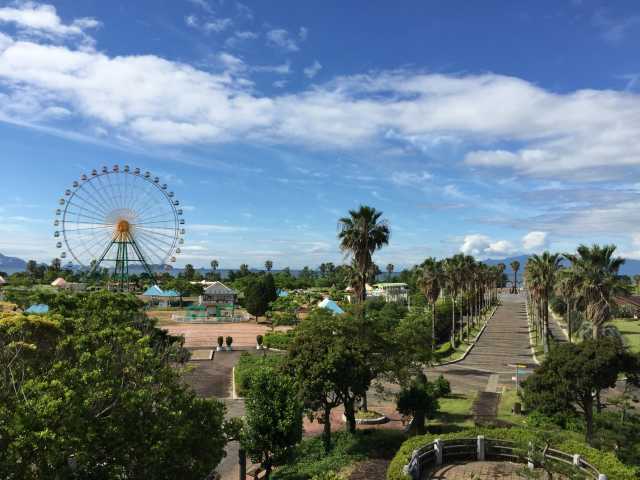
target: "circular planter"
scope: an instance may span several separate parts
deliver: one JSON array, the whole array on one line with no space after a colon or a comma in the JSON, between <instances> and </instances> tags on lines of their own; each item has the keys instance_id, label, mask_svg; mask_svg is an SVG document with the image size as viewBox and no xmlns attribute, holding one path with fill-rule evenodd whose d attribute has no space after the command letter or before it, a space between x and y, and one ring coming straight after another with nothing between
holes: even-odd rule
<instances>
[{"instance_id":1,"label":"circular planter","mask_svg":"<svg viewBox=\"0 0 640 480\"><path fill-rule=\"evenodd\" d=\"M367 418L355 418L356 425L375 425L384 424L389 422L389 418L381 413L379 417ZM342 420L346 423L346 417L343 413ZM376 413L378 412L373 412Z\"/></svg>"}]
</instances>

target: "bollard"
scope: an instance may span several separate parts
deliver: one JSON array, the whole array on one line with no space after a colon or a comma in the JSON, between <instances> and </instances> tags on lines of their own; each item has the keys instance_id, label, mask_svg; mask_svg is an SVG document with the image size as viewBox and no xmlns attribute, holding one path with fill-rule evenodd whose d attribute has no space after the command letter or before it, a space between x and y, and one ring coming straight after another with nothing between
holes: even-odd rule
<instances>
[{"instance_id":1,"label":"bollard","mask_svg":"<svg viewBox=\"0 0 640 480\"><path fill-rule=\"evenodd\" d=\"M581 463L581 456L578 454L574 454L573 457L573 465L577 467L579 467Z\"/></svg>"},{"instance_id":2,"label":"bollard","mask_svg":"<svg viewBox=\"0 0 640 480\"><path fill-rule=\"evenodd\" d=\"M436 439L434 443L436 455L436 465L438 466L442 465L443 461L443 444L441 440L440 439Z\"/></svg>"},{"instance_id":3,"label":"bollard","mask_svg":"<svg viewBox=\"0 0 640 480\"><path fill-rule=\"evenodd\" d=\"M484 436L478 434L477 439L477 460L480 461L484 461L485 459L485 440Z\"/></svg>"},{"instance_id":4,"label":"bollard","mask_svg":"<svg viewBox=\"0 0 640 480\"><path fill-rule=\"evenodd\" d=\"M246 451L242 448L240 448L238 453L239 465L239 479L242 480L246 480Z\"/></svg>"},{"instance_id":5,"label":"bollard","mask_svg":"<svg viewBox=\"0 0 640 480\"><path fill-rule=\"evenodd\" d=\"M528 451L529 451L527 462L527 467L528 465L529 470L534 470L535 466L533 460L533 446L532 442L529 442L529 447Z\"/></svg>"}]
</instances>

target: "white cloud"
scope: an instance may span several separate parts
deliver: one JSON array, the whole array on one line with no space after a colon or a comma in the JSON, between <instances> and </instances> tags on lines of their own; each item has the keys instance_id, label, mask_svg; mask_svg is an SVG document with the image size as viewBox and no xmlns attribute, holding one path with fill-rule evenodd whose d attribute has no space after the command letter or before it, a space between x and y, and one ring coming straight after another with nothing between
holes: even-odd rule
<instances>
[{"instance_id":1,"label":"white cloud","mask_svg":"<svg viewBox=\"0 0 640 480\"><path fill-rule=\"evenodd\" d=\"M506 240L498 240L496 241L485 235L477 234L473 234L465 236L460 251L465 254L474 256L480 258L486 258L490 256L503 256L511 254L515 252L515 249L512 243Z\"/></svg>"},{"instance_id":2,"label":"white cloud","mask_svg":"<svg viewBox=\"0 0 640 480\"><path fill-rule=\"evenodd\" d=\"M33 35L43 35L56 38L60 38L78 36L85 37L85 30L97 28L100 24L96 19L85 17L76 19L70 24L65 24L58 15L56 9L53 5L40 4L36 2L29 1L13 3L13 6L8 6L0 8L0 23L9 23L13 24L21 31Z\"/></svg>"},{"instance_id":3,"label":"white cloud","mask_svg":"<svg viewBox=\"0 0 640 480\"><path fill-rule=\"evenodd\" d=\"M522 246L525 251L536 251L541 249L545 247L547 243L547 232L537 231L533 231L528 233L522 237Z\"/></svg>"},{"instance_id":4,"label":"white cloud","mask_svg":"<svg viewBox=\"0 0 640 480\"><path fill-rule=\"evenodd\" d=\"M278 65L256 65L251 67L252 71L259 72L275 73L283 75L291 74L291 67L289 62Z\"/></svg>"},{"instance_id":5,"label":"white cloud","mask_svg":"<svg viewBox=\"0 0 640 480\"><path fill-rule=\"evenodd\" d=\"M224 31L233 25L233 21L229 18L214 18L202 21L194 14L185 17L185 22L189 27L198 29L203 31L206 33L219 33Z\"/></svg>"},{"instance_id":6,"label":"white cloud","mask_svg":"<svg viewBox=\"0 0 640 480\"><path fill-rule=\"evenodd\" d=\"M49 108L62 108L94 130L98 127L128 142L139 140L164 144L207 143L243 140L272 143L276 142L330 149L370 148L380 142L420 144L427 150L441 147L443 139L455 139L457 151L471 150L464 161L474 166L508 168L522 174L541 176L629 176L629 168L640 170L640 94L609 90L582 90L561 94L553 93L518 78L492 74L458 76L422 73L406 70L340 77L300 92L266 96L257 94L248 75L262 68L281 73L289 72L289 64L240 69L215 74L153 55L111 57L104 53L33 41L11 39L4 34L0 40L0 114L14 122L34 122ZM445 194L452 197L462 193L454 186L445 186ZM521 145L513 149L490 148L494 145ZM290 39L287 34L271 38Z\"/></svg>"},{"instance_id":7,"label":"white cloud","mask_svg":"<svg viewBox=\"0 0 640 480\"><path fill-rule=\"evenodd\" d=\"M293 52L300 50L295 40L290 35L288 31L284 29L272 29L266 33L267 42L271 46L283 49L284 50Z\"/></svg>"},{"instance_id":8,"label":"white cloud","mask_svg":"<svg viewBox=\"0 0 640 480\"><path fill-rule=\"evenodd\" d=\"M303 69L304 74L310 79L314 77L319 73L322 68L322 66L316 59L313 64Z\"/></svg>"},{"instance_id":9,"label":"white cloud","mask_svg":"<svg viewBox=\"0 0 640 480\"><path fill-rule=\"evenodd\" d=\"M397 185L402 186L407 186L411 185L418 186L422 186L433 178L431 174L425 171L416 173L415 172L397 171L392 173L391 177L391 181Z\"/></svg>"},{"instance_id":10,"label":"white cloud","mask_svg":"<svg viewBox=\"0 0 640 480\"><path fill-rule=\"evenodd\" d=\"M300 27L298 35L301 41L305 41L307 39L308 35L308 29L305 27Z\"/></svg>"}]
</instances>

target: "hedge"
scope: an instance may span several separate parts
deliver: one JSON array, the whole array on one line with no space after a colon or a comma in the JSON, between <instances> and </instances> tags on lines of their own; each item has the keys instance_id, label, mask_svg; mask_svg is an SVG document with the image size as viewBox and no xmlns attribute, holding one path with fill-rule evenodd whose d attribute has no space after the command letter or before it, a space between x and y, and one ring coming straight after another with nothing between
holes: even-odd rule
<instances>
[{"instance_id":1,"label":"hedge","mask_svg":"<svg viewBox=\"0 0 640 480\"><path fill-rule=\"evenodd\" d=\"M572 454L578 453L588 462L601 472L607 475L609 480L634 480L638 478L638 469L624 464L612 453L597 450L573 438L574 433L562 431L547 433L544 437L542 433L520 428L470 428L453 433L445 434L430 434L413 437L404 442L391 462L387 471L387 480L406 480L410 477L403 474L403 467L408 463L413 451L439 438L443 440L462 438L472 438L482 434L487 438L493 438L509 440L524 445L530 442L543 443L547 438L553 448Z\"/></svg>"},{"instance_id":2,"label":"hedge","mask_svg":"<svg viewBox=\"0 0 640 480\"><path fill-rule=\"evenodd\" d=\"M273 348L283 350L287 350L290 343L293 337L293 330L290 330L286 332L267 332L264 337L264 345L268 348Z\"/></svg>"},{"instance_id":3,"label":"hedge","mask_svg":"<svg viewBox=\"0 0 640 480\"><path fill-rule=\"evenodd\" d=\"M244 396L250 386L251 379L254 372L260 368L266 368L279 369L283 364L285 359L284 355L273 353L268 355L258 354L250 354L247 352L243 352L234 370L234 377L237 396Z\"/></svg>"}]
</instances>

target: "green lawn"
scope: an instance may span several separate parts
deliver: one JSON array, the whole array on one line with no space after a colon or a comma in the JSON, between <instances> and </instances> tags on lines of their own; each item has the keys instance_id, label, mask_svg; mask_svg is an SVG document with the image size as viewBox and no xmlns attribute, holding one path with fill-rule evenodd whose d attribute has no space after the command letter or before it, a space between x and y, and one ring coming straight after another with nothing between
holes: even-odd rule
<instances>
[{"instance_id":1,"label":"green lawn","mask_svg":"<svg viewBox=\"0 0 640 480\"><path fill-rule=\"evenodd\" d=\"M439 410L436 418L427 422L428 430L434 433L442 433L460 430L462 428L470 427L474 425L471 407L475 398L475 393L469 394L452 393L446 397L439 399Z\"/></svg>"},{"instance_id":2,"label":"green lawn","mask_svg":"<svg viewBox=\"0 0 640 480\"><path fill-rule=\"evenodd\" d=\"M640 353L640 320L624 319L614 319L611 323L618 329L623 336L625 342L630 348L633 353Z\"/></svg>"},{"instance_id":3,"label":"green lawn","mask_svg":"<svg viewBox=\"0 0 640 480\"><path fill-rule=\"evenodd\" d=\"M512 411L515 403L520 401L516 393L515 388L505 388L501 395L498 410L498 420L517 425L521 425L525 423L525 415L514 415Z\"/></svg>"}]
</instances>

